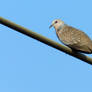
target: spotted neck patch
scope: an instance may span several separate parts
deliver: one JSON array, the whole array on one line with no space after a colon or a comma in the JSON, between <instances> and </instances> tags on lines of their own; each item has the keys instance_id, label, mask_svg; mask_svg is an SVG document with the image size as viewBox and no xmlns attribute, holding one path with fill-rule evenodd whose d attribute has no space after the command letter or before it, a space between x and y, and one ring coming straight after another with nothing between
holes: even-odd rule
<instances>
[{"instance_id":1,"label":"spotted neck patch","mask_svg":"<svg viewBox=\"0 0 92 92\"><path fill-rule=\"evenodd\" d=\"M59 31L67 24L64 24L60 26L58 26L60 27L56 30Z\"/></svg>"}]
</instances>

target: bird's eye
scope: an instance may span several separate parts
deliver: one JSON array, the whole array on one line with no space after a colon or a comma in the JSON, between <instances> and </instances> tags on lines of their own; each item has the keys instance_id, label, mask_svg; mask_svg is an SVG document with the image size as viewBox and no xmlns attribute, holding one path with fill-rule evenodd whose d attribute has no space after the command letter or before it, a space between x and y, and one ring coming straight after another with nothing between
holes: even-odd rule
<instances>
[{"instance_id":1,"label":"bird's eye","mask_svg":"<svg viewBox=\"0 0 92 92\"><path fill-rule=\"evenodd\" d=\"M58 23L58 21L55 21L55 23Z\"/></svg>"}]
</instances>

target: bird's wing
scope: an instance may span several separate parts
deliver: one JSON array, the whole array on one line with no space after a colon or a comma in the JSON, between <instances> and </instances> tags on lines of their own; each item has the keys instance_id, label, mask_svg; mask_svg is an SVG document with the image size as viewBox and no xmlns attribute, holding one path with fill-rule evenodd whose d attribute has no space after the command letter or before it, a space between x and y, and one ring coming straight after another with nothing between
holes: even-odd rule
<instances>
[{"instance_id":1,"label":"bird's wing","mask_svg":"<svg viewBox=\"0 0 92 92\"><path fill-rule=\"evenodd\" d=\"M83 32L77 29L70 26L66 26L58 32L57 33L58 37L60 40L62 42L66 45L71 48L82 52L91 53L92 51L92 42L88 36Z\"/></svg>"},{"instance_id":2,"label":"bird's wing","mask_svg":"<svg viewBox=\"0 0 92 92\"><path fill-rule=\"evenodd\" d=\"M92 49L91 49L86 45L79 46L78 44L74 44L72 45L66 45L69 47L74 50L87 53L92 53Z\"/></svg>"},{"instance_id":3,"label":"bird's wing","mask_svg":"<svg viewBox=\"0 0 92 92\"><path fill-rule=\"evenodd\" d=\"M89 37L85 33L77 29L72 27L69 27L69 29L68 30L72 31L73 33L71 34L71 43L70 44L68 44L68 46L74 49L82 52L86 52L86 53L92 53L92 42ZM72 34L73 34L73 35Z\"/></svg>"},{"instance_id":4,"label":"bird's wing","mask_svg":"<svg viewBox=\"0 0 92 92\"><path fill-rule=\"evenodd\" d=\"M64 28L63 26L63 30L62 28L58 33L57 31L58 37L65 45L69 45L70 43L70 45L74 44L78 44L79 43L81 38L80 39L81 35L80 31L74 28L69 26L65 26Z\"/></svg>"}]
</instances>

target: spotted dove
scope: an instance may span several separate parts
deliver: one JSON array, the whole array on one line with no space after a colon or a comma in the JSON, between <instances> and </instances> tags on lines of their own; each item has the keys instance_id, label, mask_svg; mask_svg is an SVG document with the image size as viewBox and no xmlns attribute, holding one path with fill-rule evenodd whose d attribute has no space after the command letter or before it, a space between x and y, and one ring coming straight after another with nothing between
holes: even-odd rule
<instances>
[{"instance_id":1,"label":"spotted dove","mask_svg":"<svg viewBox=\"0 0 92 92\"><path fill-rule=\"evenodd\" d=\"M55 28L57 36L58 36L59 40L67 46L76 51L90 54L91 52L92 54L92 42L90 38L83 32L80 30L70 26L66 24L61 20L59 19L57 19L53 21L50 27L50 28L53 27Z\"/></svg>"}]
</instances>

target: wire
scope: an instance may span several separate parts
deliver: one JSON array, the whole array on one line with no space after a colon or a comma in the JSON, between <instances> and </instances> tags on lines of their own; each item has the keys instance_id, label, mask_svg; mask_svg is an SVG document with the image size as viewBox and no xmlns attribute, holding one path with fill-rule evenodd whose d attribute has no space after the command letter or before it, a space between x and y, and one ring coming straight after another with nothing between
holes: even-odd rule
<instances>
[{"instance_id":1,"label":"wire","mask_svg":"<svg viewBox=\"0 0 92 92\"><path fill-rule=\"evenodd\" d=\"M28 29L23 27L8 20L4 18L0 17L0 24L4 25L19 32L26 35L39 41L52 47L64 52L65 53L75 57L81 60L90 64L92 64L92 58L89 57L83 54L78 52L74 52L72 49L62 45L56 42L41 35Z\"/></svg>"}]
</instances>

